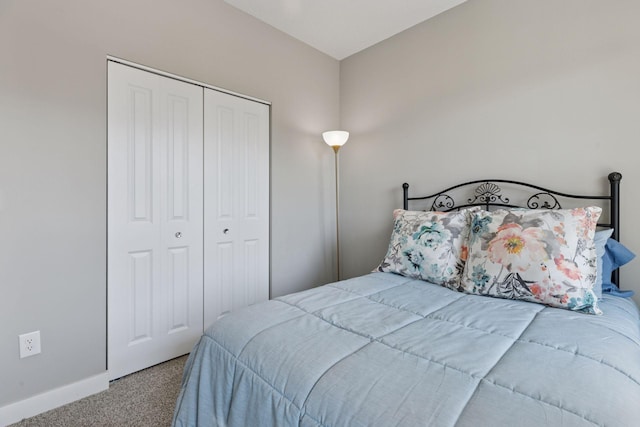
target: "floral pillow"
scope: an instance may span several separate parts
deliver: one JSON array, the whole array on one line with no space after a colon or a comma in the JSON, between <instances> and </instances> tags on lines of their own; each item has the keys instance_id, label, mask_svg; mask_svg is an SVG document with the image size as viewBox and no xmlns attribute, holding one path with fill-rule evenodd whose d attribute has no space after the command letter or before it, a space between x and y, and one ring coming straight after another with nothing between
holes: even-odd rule
<instances>
[{"instance_id":1,"label":"floral pillow","mask_svg":"<svg viewBox=\"0 0 640 427\"><path fill-rule=\"evenodd\" d=\"M469 237L469 252L460 286L468 293L529 301L594 314L600 314L593 288L596 278L596 251L594 241L595 229L602 210L598 206L565 210L515 210L479 211L473 215Z\"/></svg>"},{"instance_id":2,"label":"floral pillow","mask_svg":"<svg viewBox=\"0 0 640 427\"><path fill-rule=\"evenodd\" d=\"M394 213L394 226L387 254L377 270L381 272L390 272L427 281L459 290L459 281L466 257L466 244L468 236L471 215L469 210L450 212L438 212L408 211L397 209Z\"/></svg>"}]
</instances>

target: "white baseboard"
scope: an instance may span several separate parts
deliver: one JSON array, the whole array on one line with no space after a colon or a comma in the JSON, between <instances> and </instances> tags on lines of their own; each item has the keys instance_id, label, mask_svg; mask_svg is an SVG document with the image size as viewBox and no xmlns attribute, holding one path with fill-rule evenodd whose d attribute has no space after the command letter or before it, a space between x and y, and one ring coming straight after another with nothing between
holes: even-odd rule
<instances>
[{"instance_id":1,"label":"white baseboard","mask_svg":"<svg viewBox=\"0 0 640 427\"><path fill-rule=\"evenodd\" d=\"M104 373L70 384L55 389L2 407L0 407L0 427L6 427L6 426L34 416L108 389L109 385L109 378L108 371Z\"/></svg>"}]
</instances>

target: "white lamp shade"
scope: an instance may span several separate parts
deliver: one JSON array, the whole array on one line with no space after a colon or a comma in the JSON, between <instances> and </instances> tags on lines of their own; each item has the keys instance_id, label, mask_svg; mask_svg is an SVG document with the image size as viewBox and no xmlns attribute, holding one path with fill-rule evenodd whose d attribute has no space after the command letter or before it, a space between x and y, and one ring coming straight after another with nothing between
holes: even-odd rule
<instances>
[{"instance_id":1,"label":"white lamp shade","mask_svg":"<svg viewBox=\"0 0 640 427\"><path fill-rule=\"evenodd\" d=\"M323 138L326 143L330 146L335 147L339 147L345 144L349 137L349 132L336 130L334 131L328 131L323 133Z\"/></svg>"}]
</instances>

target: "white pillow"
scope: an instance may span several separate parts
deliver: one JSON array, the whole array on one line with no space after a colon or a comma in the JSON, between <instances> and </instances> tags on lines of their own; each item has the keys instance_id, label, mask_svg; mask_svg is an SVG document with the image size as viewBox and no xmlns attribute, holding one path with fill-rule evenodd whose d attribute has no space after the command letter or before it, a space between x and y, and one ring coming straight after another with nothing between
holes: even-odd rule
<instances>
[{"instance_id":1,"label":"white pillow","mask_svg":"<svg viewBox=\"0 0 640 427\"><path fill-rule=\"evenodd\" d=\"M461 282L462 289L468 293L523 300L594 314L601 314L597 306L597 298L593 291L597 269L597 259L594 241L595 227L602 211L598 206L565 210L515 210L479 211L473 215L469 237L469 253Z\"/></svg>"},{"instance_id":2,"label":"white pillow","mask_svg":"<svg viewBox=\"0 0 640 427\"><path fill-rule=\"evenodd\" d=\"M468 238L470 219L470 210L465 210L449 212L441 212L409 211L398 209L394 211L394 226L387 253L377 270L383 272L390 272L446 286L458 290L460 277L466 257L466 243Z\"/></svg>"}]
</instances>

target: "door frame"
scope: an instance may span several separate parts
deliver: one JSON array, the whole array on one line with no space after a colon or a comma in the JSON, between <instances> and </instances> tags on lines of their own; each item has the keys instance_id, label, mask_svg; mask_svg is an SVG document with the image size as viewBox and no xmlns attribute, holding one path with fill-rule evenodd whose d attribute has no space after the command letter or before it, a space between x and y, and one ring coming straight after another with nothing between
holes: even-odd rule
<instances>
[{"instance_id":1,"label":"door frame","mask_svg":"<svg viewBox=\"0 0 640 427\"><path fill-rule=\"evenodd\" d=\"M211 85L195 80L171 73L150 67L113 56L107 55L107 61L115 62L159 75L192 84L211 89L231 95L264 104L271 107L271 102L254 97Z\"/></svg>"}]
</instances>

